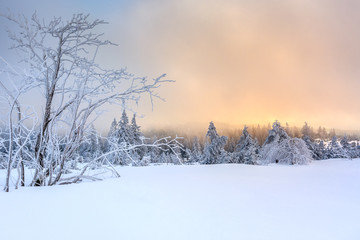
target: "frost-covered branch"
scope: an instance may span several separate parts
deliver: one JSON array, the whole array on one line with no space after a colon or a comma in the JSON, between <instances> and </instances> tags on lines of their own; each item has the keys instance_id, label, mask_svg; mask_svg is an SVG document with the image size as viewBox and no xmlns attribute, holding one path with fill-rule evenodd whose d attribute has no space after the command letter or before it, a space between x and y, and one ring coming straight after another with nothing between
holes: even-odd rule
<instances>
[{"instance_id":1,"label":"frost-covered branch","mask_svg":"<svg viewBox=\"0 0 360 240\"><path fill-rule=\"evenodd\" d=\"M105 46L115 46L112 42L103 39L103 34L99 33L96 29L107 22L98 19L92 20L89 15L81 14L75 14L70 19L65 21L61 18L53 18L49 22L39 18L35 12L30 19L23 16L2 15L17 27L16 31L8 31L9 37L13 43L12 48L22 52L21 65L26 70L18 71L1 58L4 66L0 71L12 76L16 76L17 82L13 84L19 93L29 93L35 88L42 93L42 115L40 119L36 139L33 144L33 163L36 167L31 186L54 185L61 180L67 160L74 158L79 148L84 141L84 135L93 118L97 118L99 113L108 104L121 104L133 101L137 103L144 94L148 95L152 104L154 98L162 99L156 91L162 84L172 82L166 79L164 74L151 80L146 77L138 77L126 71L126 69L106 69L96 63L97 53ZM5 89L8 87L3 84Z\"/></svg>"}]
</instances>

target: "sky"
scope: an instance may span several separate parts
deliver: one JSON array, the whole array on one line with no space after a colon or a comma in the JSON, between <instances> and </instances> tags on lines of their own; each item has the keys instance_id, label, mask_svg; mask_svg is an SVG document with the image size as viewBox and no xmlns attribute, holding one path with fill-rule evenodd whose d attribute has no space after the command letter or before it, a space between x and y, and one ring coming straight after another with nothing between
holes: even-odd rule
<instances>
[{"instance_id":1,"label":"sky","mask_svg":"<svg viewBox=\"0 0 360 240\"><path fill-rule=\"evenodd\" d=\"M359 98L360 80L360 29L357 25L360 21L360 2L356 0L223 0L148 0L58 1L0 0L0 12L29 15L36 10L39 16L46 18L61 16L65 19L70 17L73 13L90 13L91 17L107 20L109 24L102 27L101 31L105 33L105 38L117 43L117 47L102 49L97 61L105 67L118 68L126 66L129 71L141 76L157 77L163 73L176 82L162 87L159 92L166 102L156 101L153 111L148 98L144 97L136 111L145 117L138 122L145 128L156 127L201 127L206 129L209 121L230 126L240 126L244 124L266 124L278 119L281 123L302 126L304 121L315 127L320 126L348 130L360 130L360 102ZM0 55L8 60L14 53L8 50L10 43L4 30L7 23L3 17L0 21ZM101 129L108 129L113 118L121 117L121 108L112 106L96 126Z\"/></svg>"}]
</instances>

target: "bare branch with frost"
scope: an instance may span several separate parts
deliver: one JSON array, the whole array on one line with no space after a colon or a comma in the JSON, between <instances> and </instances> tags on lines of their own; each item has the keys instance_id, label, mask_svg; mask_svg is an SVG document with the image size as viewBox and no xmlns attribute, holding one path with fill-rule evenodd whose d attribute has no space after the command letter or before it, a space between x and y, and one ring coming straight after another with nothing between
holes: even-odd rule
<instances>
[{"instance_id":1,"label":"bare branch with frost","mask_svg":"<svg viewBox=\"0 0 360 240\"><path fill-rule=\"evenodd\" d=\"M33 148L32 164L36 166L31 186L53 185L59 183L65 170L66 163L75 157L77 150L84 141L84 134L92 119L97 117L99 112L108 104L117 104L128 103L132 101L137 103L144 94L148 95L152 104L154 98L162 99L156 91L162 84L174 81L165 79L166 75L164 74L151 80L145 77L138 77L127 72L125 68L114 70L105 69L96 62L97 53L103 46L115 46L112 42L103 39L103 34L96 31L99 26L107 23L100 19L91 20L89 15L81 14L76 14L66 21L61 18L54 18L48 22L39 18L35 12L30 19L23 16L14 17L10 15L4 16L18 28L16 32L8 30L9 36L13 43L12 48L22 52L21 65L26 70L18 71L4 60L0 72L6 72L11 80L12 85L18 94L16 98L10 97L14 103L10 105L10 116L11 116L18 97L25 93L29 93L35 88L43 95L42 110L42 115L39 119L39 127ZM164 139L164 143L158 143L157 148L166 143L171 150L172 148L173 140ZM20 142L17 146L23 146Z\"/></svg>"}]
</instances>

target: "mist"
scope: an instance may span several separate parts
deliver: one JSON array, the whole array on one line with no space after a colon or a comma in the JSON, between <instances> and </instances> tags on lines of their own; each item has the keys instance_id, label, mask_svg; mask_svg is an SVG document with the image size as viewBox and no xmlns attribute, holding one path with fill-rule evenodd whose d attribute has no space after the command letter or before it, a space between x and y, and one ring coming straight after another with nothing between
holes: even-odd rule
<instances>
[{"instance_id":1,"label":"mist","mask_svg":"<svg viewBox=\"0 0 360 240\"><path fill-rule=\"evenodd\" d=\"M167 102L155 101L153 110L146 97L132 109L145 117L139 121L144 128L171 127L193 128L195 126L206 126L211 121L234 126L241 126L245 124L266 124L275 120L300 126L306 121L315 127L320 126L349 130L359 130L360 102L358 100L360 51L359 47L360 31L358 27L360 3L354 0L338 1L230 1L168 1L129 1L117 2L109 1L101 6L94 2L79 2L72 4L68 0L60 5L57 12L65 17L71 15L73 11L87 11L95 18L102 18L110 23L104 27L105 37L118 44L118 47L111 47L103 50L97 60L103 65L116 68L126 66L129 71L141 76L155 77L166 72L168 79L176 80L175 84L166 85L159 89L159 93ZM47 11L54 8L53 4L28 3L20 1L13 3L4 3L12 12L23 11L27 14L36 9L40 13L51 14ZM114 117L120 118L122 107L112 106L95 126L103 131L107 130ZM2 46L5 58L9 52ZM1 40L6 38L5 32L1 32Z\"/></svg>"}]
</instances>

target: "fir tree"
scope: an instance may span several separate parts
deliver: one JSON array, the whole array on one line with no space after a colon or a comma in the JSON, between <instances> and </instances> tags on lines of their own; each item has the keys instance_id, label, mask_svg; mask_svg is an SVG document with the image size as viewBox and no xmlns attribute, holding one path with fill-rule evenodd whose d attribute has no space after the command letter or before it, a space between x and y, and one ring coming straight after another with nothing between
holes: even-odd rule
<instances>
[{"instance_id":1,"label":"fir tree","mask_svg":"<svg viewBox=\"0 0 360 240\"><path fill-rule=\"evenodd\" d=\"M349 156L339 144L338 145L337 137L334 135L327 149L327 158L348 158Z\"/></svg>"},{"instance_id":2,"label":"fir tree","mask_svg":"<svg viewBox=\"0 0 360 240\"><path fill-rule=\"evenodd\" d=\"M271 131L270 129L268 135L263 144L263 146L268 145L274 142L280 142L284 140L289 138L289 137L285 130L282 128L280 123L276 120L273 124L272 127Z\"/></svg>"},{"instance_id":3,"label":"fir tree","mask_svg":"<svg viewBox=\"0 0 360 240\"><path fill-rule=\"evenodd\" d=\"M143 142L143 135L140 130L140 126L137 125L136 118L136 114L134 114L132 120L131 119L130 132L131 140L133 145L141 145ZM146 146L140 146L135 149L136 154L137 154L139 159L142 159L145 154L147 150Z\"/></svg>"},{"instance_id":4,"label":"fir tree","mask_svg":"<svg viewBox=\"0 0 360 240\"><path fill-rule=\"evenodd\" d=\"M117 136L119 144L120 143L124 143L127 145L131 144L133 141L131 134L129 122L126 112L123 110L122 116L118 124Z\"/></svg>"},{"instance_id":5,"label":"fir tree","mask_svg":"<svg viewBox=\"0 0 360 240\"><path fill-rule=\"evenodd\" d=\"M158 163L169 163L169 159L166 153L164 152L163 151L160 155L159 157L158 155Z\"/></svg>"},{"instance_id":6,"label":"fir tree","mask_svg":"<svg viewBox=\"0 0 360 240\"><path fill-rule=\"evenodd\" d=\"M234 153L234 157L233 162L238 163L252 164L256 164L257 161L259 157L259 145L256 139L253 139L250 135L247 130L248 128L245 126L243 130L243 133L239 140Z\"/></svg>"},{"instance_id":7,"label":"fir tree","mask_svg":"<svg viewBox=\"0 0 360 240\"><path fill-rule=\"evenodd\" d=\"M202 157L202 152L200 143L198 138L196 137L194 137L192 147L192 149L189 154L190 159L189 159L191 163L198 162L200 162Z\"/></svg>"},{"instance_id":8,"label":"fir tree","mask_svg":"<svg viewBox=\"0 0 360 240\"><path fill-rule=\"evenodd\" d=\"M309 137L311 136L304 135L302 138L304 141L307 147L311 153L313 159L318 160L322 159L321 158L319 154L320 154L318 150L317 151L317 147L318 147L316 143L312 141L313 140Z\"/></svg>"},{"instance_id":9,"label":"fir tree","mask_svg":"<svg viewBox=\"0 0 360 240\"><path fill-rule=\"evenodd\" d=\"M349 142L348 137L347 135L344 135L340 142L341 146L346 150L350 150L350 148L351 146Z\"/></svg>"},{"instance_id":10,"label":"fir tree","mask_svg":"<svg viewBox=\"0 0 360 240\"><path fill-rule=\"evenodd\" d=\"M352 158L356 158L358 155L357 151L356 146L354 146L351 144L350 143L347 135L343 135L345 136L341 139L340 143L343 149L348 156L348 157Z\"/></svg>"},{"instance_id":11,"label":"fir tree","mask_svg":"<svg viewBox=\"0 0 360 240\"><path fill-rule=\"evenodd\" d=\"M134 114L132 119L131 122L130 129L132 137L133 143L136 144L140 144L141 142L141 137L142 135L140 130L140 126L137 125L136 118L136 114Z\"/></svg>"},{"instance_id":12,"label":"fir tree","mask_svg":"<svg viewBox=\"0 0 360 240\"><path fill-rule=\"evenodd\" d=\"M96 130L93 124L92 126L91 124L89 136L89 141L90 147L89 151L92 157L95 158L101 155L101 142L98 135Z\"/></svg>"},{"instance_id":13,"label":"fir tree","mask_svg":"<svg viewBox=\"0 0 360 240\"><path fill-rule=\"evenodd\" d=\"M108 137L112 136L116 133L117 129L117 122L115 117L113 121L111 124L110 129L108 135Z\"/></svg>"},{"instance_id":14,"label":"fir tree","mask_svg":"<svg viewBox=\"0 0 360 240\"><path fill-rule=\"evenodd\" d=\"M122 114L121 118L115 128L113 127L116 122L116 120L114 120L111 126L111 129L116 129L115 133L110 137L110 141L114 142L110 145L110 150L119 150L115 152L117 153L112 154L111 157L111 161L116 164L124 165L128 165L131 162L133 154L130 154L130 151L127 150L127 147L132 144L130 143L132 142L131 137L130 127L127 115L125 111L125 109L122 113ZM116 143L115 145L113 144Z\"/></svg>"},{"instance_id":15,"label":"fir tree","mask_svg":"<svg viewBox=\"0 0 360 240\"><path fill-rule=\"evenodd\" d=\"M213 122L210 122L210 123L207 134L206 135L206 144L204 150L204 154L202 164L207 164L224 163L224 159L228 159L224 150L224 146L226 145L227 137L225 136L219 136L217 132Z\"/></svg>"},{"instance_id":16,"label":"fir tree","mask_svg":"<svg viewBox=\"0 0 360 240\"><path fill-rule=\"evenodd\" d=\"M90 161L95 158L101 155L102 150L101 149L101 142L99 138L96 130L94 126L92 125L91 125L86 133L85 137L85 141L80 145L79 149L79 153L82 158L86 161Z\"/></svg>"},{"instance_id":17,"label":"fir tree","mask_svg":"<svg viewBox=\"0 0 360 240\"><path fill-rule=\"evenodd\" d=\"M309 123L305 122L303 127L302 128L301 132L302 134L302 139L304 140L306 138L310 140L311 141L312 141L311 134L311 129L308 124Z\"/></svg>"},{"instance_id":18,"label":"fir tree","mask_svg":"<svg viewBox=\"0 0 360 240\"><path fill-rule=\"evenodd\" d=\"M315 153L318 158L316 159L319 160L325 159L327 158L326 153L326 149L324 143L324 141L322 140L318 143L320 144L317 144L315 149Z\"/></svg>"},{"instance_id":19,"label":"fir tree","mask_svg":"<svg viewBox=\"0 0 360 240\"><path fill-rule=\"evenodd\" d=\"M118 124L115 117L111 124L107 137L107 138L104 143L103 147L103 151L106 152L110 151L111 147L109 144L109 141L114 142L116 138L117 130L117 126Z\"/></svg>"}]
</instances>

